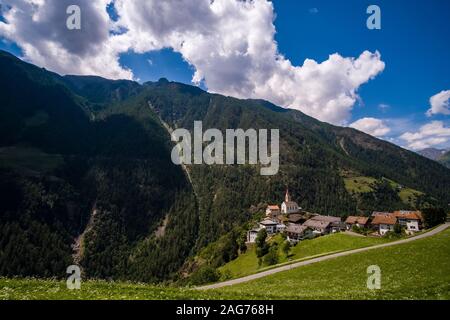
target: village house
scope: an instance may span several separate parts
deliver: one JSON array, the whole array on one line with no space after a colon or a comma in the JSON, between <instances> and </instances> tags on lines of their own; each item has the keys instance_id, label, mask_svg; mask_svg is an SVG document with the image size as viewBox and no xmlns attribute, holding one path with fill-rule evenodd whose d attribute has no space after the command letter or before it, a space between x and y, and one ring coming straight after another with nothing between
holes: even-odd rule
<instances>
[{"instance_id":1,"label":"village house","mask_svg":"<svg viewBox=\"0 0 450 320\"><path fill-rule=\"evenodd\" d=\"M322 235L330 233L330 226L331 222L327 221L322 221L310 219L306 221L302 226L308 227L312 229L314 235Z\"/></svg>"},{"instance_id":2,"label":"village house","mask_svg":"<svg viewBox=\"0 0 450 320\"><path fill-rule=\"evenodd\" d=\"M294 243L302 240L312 238L314 237L312 229L306 226L291 223L286 227L287 240Z\"/></svg>"},{"instance_id":3,"label":"village house","mask_svg":"<svg viewBox=\"0 0 450 320\"><path fill-rule=\"evenodd\" d=\"M341 217L329 216L321 215L303 211L296 202L291 199L288 188L285 194L285 198L281 206L275 205L268 205L265 212L266 216L264 220L260 221L258 226L247 232L247 242L254 243L258 233L262 228L266 229L268 235L273 235L277 233L286 233L289 241L300 241L306 238L338 232L347 230L351 230L354 225L360 228L367 228L371 227L377 231L379 235L383 236L390 231L394 231L394 227L397 223L406 229L406 233L413 233L421 230L422 218L421 211L396 211L392 213L374 211L370 217L358 216L348 216L346 220L342 221Z\"/></svg>"},{"instance_id":4,"label":"village house","mask_svg":"<svg viewBox=\"0 0 450 320\"><path fill-rule=\"evenodd\" d=\"M285 232L287 227L286 226L284 223L278 223L276 226L276 232L279 233L283 233Z\"/></svg>"},{"instance_id":5,"label":"village house","mask_svg":"<svg viewBox=\"0 0 450 320\"><path fill-rule=\"evenodd\" d=\"M393 215L391 214L387 214L389 215L375 215L371 223L372 226L377 230L380 235L384 235L388 232L390 231L394 231L394 226L397 222L397 218Z\"/></svg>"},{"instance_id":6,"label":"village house","mask_svg":"<svg viewBox=\"0 0 450 320\"><path fill-rule=\"evenodd\" d=\"M266 217L270 219L275 219L281 214L280 207L277 205L268 205L267 209L266 210Z\"/></svg>"},{"instance_id":7,"label":"village house","mask_svg":"<svg viewBox=\"0 0 450 320\"><path fill-rule=\"evenodd\" d=\"M282 214L285 214L298 213L301 209L295 201L292 201L291 196L290 198L289 192L290 191L286 190L285 199L281 206L281 210Z\"/></svg>"},{"instance_id":8,"label":"village house","mask_svg":"<svg viewBox=\"0 0 450 320\"><path fill-rule=\"evenodd\" d=\"M250 243L255 243L256 238L258 233L260 230L261 229L252 229L247 232L247 242Z\"/></svg>"},{"instance_id":9,"label":"village house","mask_svg":"<svg viewBox=\"0 0 450 320\"><path fill-rule=\"evenodd\" d=\"M328 222L330 223L328 232L332 232L333 233L343 231L346 229L345 225L342 221L340 217L328 216L320 215L316 215L310 218L310 220Z\"/></svg>"},{"instance_id":10,"label":"village house","mask_svg":"<svg viewBox=\"0 0 450 320\"><path fill-rule=\"evenodd\" d=\"M289 223L300 224L304 223L306 221L304 216L302 214L298 213L296 213L288 215L288 221Z\"/></svg>"},{"instance_id":11,"label":"village house","mask_svg":"<svg viewBox=\"0 0 450 320\"><path fill-rule=\"evenodd\" d=\"M334 233L344 231L346 230L346 227L345 222L341 221L334 221L330 223L331 232Z\"/></svg>"},{"instance_id":12,"label":"village house","mask_svg":"<svg viewBox=\"0 0 450 320\"><path fill-rule=\"evenodd\" d=\"M374 211L371 215L371 217L380 216L380 215L383 216L389 215L392 213L388 212L380 212Z\"/></svg>"},{"instance_id":13,"label":"village house","mask_svg":"<svg viewBox=\"0 0 450 320\"><path fill-rule=\"evenodd\" d=\"M288 216L286 216L281 214L279 215L273 220L279 223L280 224L286 224L290 221L289 220Z\"/></svg>"},{"instance_id":14,"label":"village house","mask_svg":"<svg viewBox=\"0 0 450 320\"><path fill-rule=\"evenodd\" d=\"M278 223L274 221L269 219L266 219L258 223L260 228L265 228L266 230L269 235L273 234L277 232L277 227Z\"/></svg>"},{"instance_id":15,"label":"village house","mask_svg":"<svg viewBox=\"0 0 450 320\"><path fill-rule=\"evenodd\" d=\"M347 231L348 230L351 230L354 225L355 225L359 228L367 228L369 225L369 219L368 217L358 216L348 216L345 222Z\"/></svg>"},{"instance_id":16,"label":"village house","mask_svg":"<svg viewBox=\"0 0 450 320\"><path fill-rule=\"evenodd\" d=\"M259 227L258 228L254 228L248 231L247 232L247 242L250 243L254 243L256 239L258 233L262 228L266 229L268 235L271 235L277 233L282 233L286 231L286 225L283 223L278 223L275 221L269 219L265 219L259 223Z\"/></svg>"},{"instance_id":17,"label":"village house","mask_svg":"<svg viewBox=\"0 0 450 320\"><path fill-rule=\"evenodd\" d=\"M406 227L406 231L409 233L412 233L420 231L421 222L421 218L422 216L420 211L394 211L393 215L396 217L398 222L401 226Z\"/></svg>"}]
</instances>

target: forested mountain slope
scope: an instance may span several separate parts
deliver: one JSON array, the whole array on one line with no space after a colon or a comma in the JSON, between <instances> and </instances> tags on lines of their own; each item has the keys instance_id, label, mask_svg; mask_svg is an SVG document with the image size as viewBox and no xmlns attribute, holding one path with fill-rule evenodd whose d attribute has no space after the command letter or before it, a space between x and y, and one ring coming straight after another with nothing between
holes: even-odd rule
<instances>
[{"instance_id":1,"label":"forested mountain slope","mask_svg":"<svg viewBox=\"0 0 450 320\"><path fill-rule=\"evenodd\" d=\"M132 114L124 112L106 117L97 117L98 104L110 101L109 95L92 103L89 96L98 97L89 90L80 90L81 97L70 90L64 78L20 61L3 52L0 56L0 112L1 116L0 169L0 189L2 196L0 212L0 275L65 276L65 268L72 263L74 253L88 276L157 280L166 277L177 270L181 260L189 254L196 237L196 209L190 186L180 168L172 163L170 157L171 146L169 135L149 113L136 104ZM173 211L164 236L158 240L152 236L164 216ZM144 256L149 256L150 263L145 263L145 274L140 263ZM80 247L74 252L71 247L77 240ZM182 218L177 217L178 212L183 214Z\"/></svg>"},{"instance_id":2,"label":"forested mountain slope","mask_svg":"<svg viewBox=\"0 0 450 320\"><path fill-rule=\"evenodd\" d=\"M370 211L375 202L398 209L406 206L390 186L381 182L369 193L360 198L347 191L345 177L363 176L389 179L425 194L413 206L420 206L427 202L443 205L450 203L450 170L428 159L355 130L322 123L297 111L287 110L259 100L241 100L205 92L198 88L165 80L141 85L131 81L112 81L96 77L61 76L23 62L9 54L0 51L0 191L2 195L0 206L0 275L65 276L65 268L74 262L79 263L88 277L157 281L174 278L186 259L208 244L249 221L255 211L249 208L270 202L279 203L287 186L300 205L307 210L324 214L344 215ZM170 157L173 144L163 122L171 127L192 129L195 120L202 120L204 129L263 128L280 130L280 172L274 176L260 176L258 167L247 165L217 166L187 165L192 184L182 168L173 164Z\"/></svg>"}]
</instances>

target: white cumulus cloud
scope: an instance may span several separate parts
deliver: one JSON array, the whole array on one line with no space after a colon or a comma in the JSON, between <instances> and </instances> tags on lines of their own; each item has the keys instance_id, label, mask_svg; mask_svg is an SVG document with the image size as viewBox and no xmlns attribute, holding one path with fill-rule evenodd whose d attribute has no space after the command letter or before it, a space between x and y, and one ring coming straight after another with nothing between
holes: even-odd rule
<instances>
[{"instance_id":1,"label":"white cumulus cloud","mask_svg":"<svg viewBox=\"0 0 450 320\"><path fill-rule=\"evenodd\" d=\"M53 71L63 74L101 75L110 78L132 78L132 72L122 67L119 63L119 51L115 44L116 36L110 33L114 28L105 7L111 0L3 0L3 8L12 8L2 12L7 23L0 23L0 35L16 43L22 50L25 59ZM70 5L78 5L81 10L81 30L69 30L65 24L69 15L65 12Z\"/></svg>"},{"instance_id":2,"label":"white cumulus cloud","mask_svg":"<svg viewBox=\"0 0 450 320\"><path fill-rule=\"evenodd\" d=\"M274 24L275 14L272 2L267 0L238 1L234 0L165 0L115 0L114 4L119 17L117 21L111 21L105 9L110 0L60 0L56 1L32 0L6 0L14 8L5 14L8 24L0 23L0 35L14 41L23 49L26 59L61 73L94 74L112 78L132 78L132 73L119 64L119 54L130 51L140 53L169 48L179 53L196 70L192 80L195 84L204 83L209 91L244 98L260 98L269 100L281 106L300 110L321 120L337 124L347 124L353 107L359 98L357 89L383 71L385 66L379 52L364 51L357 57L344 57L337 53L331 54L327 60L320 62L307 58L302 65L294 65L280 53L274 36L276 32ZM79 35L65 29L65 8L70 4L80 5L82 12L82 21L86 21ZM110 32L114 30L122 30L121 34Z\"/></svg>"},{"instance_id":3,"label":"white cumulus cloud","mask_svg":"<svg viewBox=\"0 0 450 320\"><path fill-rule=\"evenodd\" d=\"M435 114L439 114L450 115L450 90L444 90L430 98L430 104L431 108L427 111L427 116L431 116Z\"/></svg>"},{"instance_id":4,"label":"white cumulus cloud","mask_svg":"<svg viewBox=\"0 0 450 320\"><path fill-rule=\"evenodd\" d=\"M391 130L383 120L374 118L367 117L358 120L349 125L351 127L361 131L376 137L382 137L388 134Z\"/></svg>"},{"instance_id":5,"label":"white cumulus cloud","mask_svg":"<svg viewBox=\"0 0 450 320\"><path fill-rule=\"evenodd\" d=\"M447 143L450 141L450 127L446 127L443 121L433 121L424 125L416 132L407 132L400 136L400 139L404 140L407 144L407 147L414 150L418 150L435 146Z\"/></svg>"}]
</instances>

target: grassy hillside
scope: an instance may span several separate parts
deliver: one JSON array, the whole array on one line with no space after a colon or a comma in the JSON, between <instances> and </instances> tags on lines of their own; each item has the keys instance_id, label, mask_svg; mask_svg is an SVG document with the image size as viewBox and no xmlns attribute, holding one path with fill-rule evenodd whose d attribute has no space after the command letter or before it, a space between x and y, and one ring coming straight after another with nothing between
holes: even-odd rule
<instances>
[{"instance_id":1,"label":"grassy hillside","mask_svg":"<svg viewBox=\"0 0 450 320\"><path fill-rule=\"evenodd\" d=\"M376 192L376 185L381 182L381 179L377 179L372 177L362 176L351 176L349 177L345 177L344 180L345 186L348 192L353 195L356 199L361 200L361 194L364 194ZM386 179L389 183L392 188L397 194L401 202L405 204L405 208L415 208L420 207L419 201L424 194L423 192L404 186L390 179Z\"/></svg>"},{"instance_id":2,"label":"grassy hillside","mask_svg":"<svg viewBox=\"0 0 450 320\"><path fill-rule=\"evenodd\" d=\"M377 179L369 177L364 177L358 176L360 177L349 177L344 179L346 189L350 192L353 193L362 193L369 192L373 191L372 185L377 181Z\"/></svg>"},{"instance_id":3,"label":"grassy hillside","mask_svg":"<svg viewBox=\"0 0 450 320\"><path fill-rule=\"evenodd\" d=\"M306 266L242 284L216 290L200 291L184 288L173 288L140 284L98 281L84 281L80 290L69 291L63 281L27 279L14 279L0 278L0 299L164 299L450 299L450 228L445 231L432 237L401 245L373 250ZM371 291L366 288L367 275L366 270L369 265L378 265L381 269L381 290Z\"/></svg>"},{"instance_id":4,"label":"grassy hillside","mask_svg":"<svg viewBox=\"0 0 450 320\"><path fill-rule=\"evenodd\" d=\"M347 235L342 233L338 233L300 242L296 246L292 247L288 258L281 250L281 246L279 246L279 263L287 262L300 259L306 259L320 255L328 254L340 251L344 251L374 245L388 241L388 240L380 238L372 238ZM226 264L219 269L222 274L234 278L240 277L262 271L268 267L264 265L259 266L254 245L250 245L246 253L242 254L236 259ZM279 236L275 241L281 243Z\"/></svg>"},{"instance_id":5,"label":"grassy hillside","mask_svg":"<svg viewBox=\"0 0 450 320\"><path fill-rule=\"evenodd\" d=\"M221 294L248 296L257 299L397 299L450 299L450 229L435 236L410 243L386 248L377 249L331 260L280 273L250 282L221 289ZM366 270L369 265L378 265L381 269L381 289L373 291L366 288L367 277Z\"/></svg>"}]
</instances>

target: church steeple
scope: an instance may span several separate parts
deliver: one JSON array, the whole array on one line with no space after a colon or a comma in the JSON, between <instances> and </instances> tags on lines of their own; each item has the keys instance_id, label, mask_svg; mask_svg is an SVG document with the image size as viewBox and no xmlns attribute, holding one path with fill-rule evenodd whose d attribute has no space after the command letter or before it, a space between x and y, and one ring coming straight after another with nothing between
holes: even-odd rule
<instances>
[{"instance_id":1,"label":"church steeple","mask_svg":"<svg viewBox=\"0 0 450 320\"><path fill-rule=\"evenodd\" d=\"M285 201L286 203L291 201L290 198L289 192L288 188L286 188Z\"/></svg>"}]
</instances>

